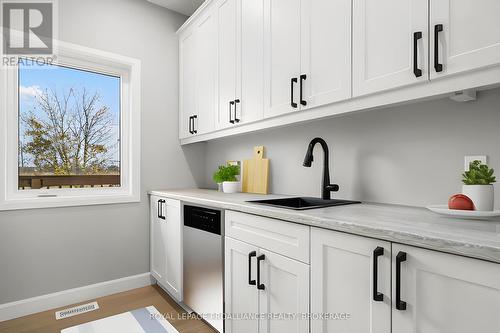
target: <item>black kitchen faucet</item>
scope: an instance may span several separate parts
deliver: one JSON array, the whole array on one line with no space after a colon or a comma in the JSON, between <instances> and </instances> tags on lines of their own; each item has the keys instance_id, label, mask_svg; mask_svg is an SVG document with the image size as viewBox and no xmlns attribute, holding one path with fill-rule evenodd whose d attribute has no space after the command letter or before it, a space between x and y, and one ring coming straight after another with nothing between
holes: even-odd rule
<instances>
[{"instance_id":1,"label":"black kitchen faucet","mask_svg":"<svg viewBox=\"0 0 500 333\"><path fill-rule=\"evenodd\" d=\"M331 200L331 192L333 191L335 192L339 190L339 186L336 184L330 184L329 163L329 149L327 143L321 138L317 137L312 140L309 144L303 164L304 167L311 167L313 159L313 152L314 146L318 143L322 146L324 154L323 174L322 187L322 199L327 200Z\"/></svg>"}]
</instances>

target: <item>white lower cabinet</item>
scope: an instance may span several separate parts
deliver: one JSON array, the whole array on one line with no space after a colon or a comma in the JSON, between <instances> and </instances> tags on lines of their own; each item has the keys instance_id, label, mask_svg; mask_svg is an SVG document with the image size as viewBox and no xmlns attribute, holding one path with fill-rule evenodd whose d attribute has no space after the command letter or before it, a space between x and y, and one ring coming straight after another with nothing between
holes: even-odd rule
<instances>
[{"instance_id":1,"label":"white lower cabinet","mask_svg":"<svg viewBox=\"0 0 500 333\"><path fill-rule=\"evenodd\" d=\"M150 196L150 218L151 222L150 229L150 267L151 273L155 280L174 297L178 301L182 301L182 230L180 201L154 196Z\"/></svg>"},{"instance_id":2,"label":"white lower cabinet","mask_svg":"<svg viewBox=\"0 0 500 333\"><path fill-rule=\"evenodd\" d=\"M225 224L225 311L229 316L224 326L227 333L456 333L500 333L500 264L398 244L380 240L286 222L237 212L226 211Z\"/></svg>"},{"instance_id":3,"label":"white lower cabinet","mask_svg":"<svg viewBox=\"0 0 500 333\"><path fill-rule=\"evenodd\" d=\"M259 322L259 333L304 333L309 332L309 320L306 316L310 313L309 300L309 265L300 262L272 252L264 250L259 250L257 261L257 265L261 265L260 272L260 280L258 275L257 282L258 288L260 281L259 300L259 310L264 316Z\"/></svg>"},{"instance_id":4,"label":"white lower cabinet","mask_svg":"<svg viewBox=\"0 0 500 333\"><path fill-rule=\"evenodd\" d=\"M225 313L235 318L228 318L225 322L225 333L253 333L258 332L258 320L254 317L259 311L259 295L256 289L256 281L256 270L251 271L255 264L257 255L258 248L249 244L233 239L229 237L225 237ZM246 318L238 318L239 315L247 315Z\"/></svg>"},{"instance_id":5,"label":"white lower cabinet","mask_svg":"<svg viewBox=\"0 0 500 333\"><path fill-rule=\"evenodd\" d=\"M311 313L315 315L322 314L333 315L333 320L312 318L311 323L311 333L331 333L335 332L350 333L467 333L477 331L483 333L500 333L500 265L484 261L398 244L316 228L311 229Z\"/></svg>"},{"instance_id":6,"label":"white lower cabinet","mask_svg":"<svg viewBox=\"0 0 500 333\"><path fill-rule=\"evenodd\" d=\"M391 244L388 242L320 229L312 228L311 233L311 312L316 315L326 314L330 317L313 317L311 321L311 333L331 333L335 332L350 333L389 333L391 329Z\"/></svg>"},{"instance_id":7,"label":"white lower cabinet","mask_svg":"<svg viewBox=\"0 0 500 333\"><path fill-rule=\"evenodd\" d=\"M393 244L393 293L392 332L397 333L468 333L472 332L491 333L500 333L500 265L483 261L402 245Z\"/></svg>"},{"instance_id":8,"label":"white lower cabinet","mask_svg":"<svg viewBox=\"0 0 500 333\"><path fill-rule=\"evenodd\" d=\"M310 312L309 305L309 265L231 238L225 236L225 312L229 317L225 323L225 333L309 333L309 320L306 315Z\"/></svg>"},{"instance_id":9,"label":"white lower cabinet","mask_svg":"<svg viewBox=\"0 0 500 333\"><path fill-rule=\"evenodd\" d=\"M228 317L225 322L225 333L309 333L310 292L309 273L309 227L292 224L288 224L289 231L282 224L286 222L251 215L226 211L225 225L227 236L228 232L234 237L252 234L251 241L255 244L250 244L241 239L225 236L225 312ZM298 242L298 248L307 253L293 251L292 255L302 258L306 258L307 263L290 258L285 250L279 253L269 250L284 248L283 244L276 246L280 241L287 239L291 243L297 239L299 229L303 231ZM260 227L250 228L249 222L253 217L257 223L267 223ZM236 230L243 230L238 234Z\"/></svg>"}]
</instances>

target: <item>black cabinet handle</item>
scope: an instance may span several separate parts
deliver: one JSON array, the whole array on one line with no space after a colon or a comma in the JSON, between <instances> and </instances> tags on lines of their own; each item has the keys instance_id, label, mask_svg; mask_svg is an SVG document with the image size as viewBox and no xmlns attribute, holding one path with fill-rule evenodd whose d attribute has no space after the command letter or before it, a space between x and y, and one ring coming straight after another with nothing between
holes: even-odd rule
<instances>
[{"instance_id":1,"label":"black cabinet handle","mask_svg":"<svg viewBox=\"0 0 500 333\"><path fill-rule=\"evenodd\" d=\"M241 102L239 101L241 100L237 99L233 102L235 102L234 113L234 121L237 123L241 122L240 121L240 120L237 116L237 105Z\"/></svg>"},{"instance_id":2,"label":"black cabinet handle","mask_svg":"<svg viewBox=\"0 0 500 333\"><path fill-rule=\"evenodd\" d=\"M261 290L265 290L265 285L260 283L261 279L260 278L260 262L265 260L265 255L263 254L257 258L257 289Z\"/></svg>"},{"instance_id":3,"label":"black cabinet handle","mask_svg":"<svg viewBox=\"0 0 500 333\"><path fill-rule=\"evenodd\" d=\"M161 200L158 200L157 203L157 217L160 218L161 218Z\"/></svg>"},{"instance_id":4,"label":"black cabinet handle","mask_svg":"<svg viewBox=\"0 0 500 333\"><path fill-rule=\"evenodd\" d=\"M253 251L249 253L248 258L248 281L249 285L256 285L256 281L251 279L251 258L257 256L256 251Z\"/></svg>"},{"instance_id":5,"label":"black cabinet handle","mask_svg":"<svg viewBox=\"0 0 500 333\"><path fill-rule=\"evenodd\" d=\"M415 32L413 35L413 61L413 71L415 76L418 77L422 76L422 70L418 68L418 40L422 38L422 32L418 31L420 32Z\"/></svg>"},{"instance_id":6,"label":"black cabinet handle","mask_svg":"<svg viewBox=\"0 0 500 333\"><path fill-rule=\"evenodd\" d=\"M165 220L166 218L163 213L163 205L166 201L162 199L161 198L158 202L158 217L161 219Z\"/></svg>"},{"instance_id":7,"label":"black cabinet handle","mask_svg":"<svg viewBox=\"0 0 500 333\"><path fill-rule=\"evenodd\" d=\"M379 302L383 301L384 297L383 293L378 292L378 257L382 256L384 253L384 248L380 247L378 247L374 250L373 255L373 300Z\"/></svg>"},{"instance_id":8,"label":"black cabinet handle","mask_svg":"<svg viewBox=\"0 0 500 333\"><path fill-rule=\"evenodd\" d=\"M441 72L443 69L443 65L439 63L439 32L443 32L443 25L441 24L437 24L434 28L434 67L436 71L437 72Z\"/></svg>"},{"instance_id":9,"label":"black cabinet handle","mask_svg":"<svg viewBox=\"0 0 500 333\"><path fill-rule=\"evenodd\" d=\"M230 101L229 104L229 122L232 124L234 124L234 120L232 118L232 107L235 103L234 101Z\"/></svg>"},{"instance_id":10,"label":"black cabinet handle","mask_svg":"<svg viewBox=\"0 0 500 333\"><path fill-rule=\"evenodd\" d=\"M194 115L193 118L193 134L199 133L198 132L196 128L196 124L195 126L196 122L195 124L195 119L197 119L197 115Z\"/></svg>"},{"instance_id":11,"label":"black cabinet handle","mask_svg":"<svg viewBox=\"0 0 500 333\"><path fill-rule=\"evenodd\" d=\"M396 309L401 311L406 310L406 302L401 300L401 263L407 260L407 254L404 252L399 252L396 257Z\"/></svg>"},{"instance_id":12,"label":"black cabinet handle","mask_svg":"<svg viewBox=\"0 0 500 333\"><path fill-rule=\"evenodd\" d=\"M294 102L294 83L297 83L297 78L292 78L291 81L291 105L293 108L297 108L298 107L297 103Z\"/></svg>"},{"instance_id":13,"label":"black cabinet handle","mask_svg":"<svg viewBox=\"0 0 500 333\"><path fill-rule=\"evenodd\" d=\"M300 104L304 106L308 105L307 104L307 103L303 98L303 83L307 78L308 77L304 74L300 76Z\"/></svg>"},{"instance_id":14,"label":"black cabinet handle","mask_svg":"<svg viewBox=\"0 0 500 333\"><path fill-rule=\"evenodd\" d=\"M189 133L192 134L193 134L192 125L192 116L190 116L189 119Z\"/></svg>"}]
</instances>

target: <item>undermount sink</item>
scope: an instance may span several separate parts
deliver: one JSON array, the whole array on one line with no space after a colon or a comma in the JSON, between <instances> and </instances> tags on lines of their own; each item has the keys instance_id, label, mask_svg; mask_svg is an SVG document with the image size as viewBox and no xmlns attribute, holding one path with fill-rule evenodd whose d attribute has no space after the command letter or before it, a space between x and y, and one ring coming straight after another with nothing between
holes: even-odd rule
<instances>
[{"instance_id":1,"label":"undermount sink","mask_svg":"<svg viewBox=\"0 0 500 333\"><path fill-rule=\"evenodd\" d=\"M309 197L294 197L290 198L273 199L261 200L256 200L248 201L246 202L258 204L278 207L291 209L296 210L303 210L319 208L334 206L339 206L344 205L357 204L362 203L358 201L340 200L335 199L327 200L319 198Z\"/></svg>"}]
</instances>

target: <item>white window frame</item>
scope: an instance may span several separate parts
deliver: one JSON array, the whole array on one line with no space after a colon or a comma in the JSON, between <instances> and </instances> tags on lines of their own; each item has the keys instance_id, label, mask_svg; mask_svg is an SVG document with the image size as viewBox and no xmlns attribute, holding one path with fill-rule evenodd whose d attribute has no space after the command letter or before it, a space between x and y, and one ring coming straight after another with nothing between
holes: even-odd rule
<instances>
[{"instance_id":1,"label":"white window frame","mask_svg":"<svg viewBox=\"0 0 500 333\"><path fill-rule=\"evenodd\" d=\"M85 188L53 189L31 189L19 190L18 185L18 85L18 66L3 66L0 71L0 210L6 210L108 204L134 202L140 202L140 173L141 67L140 60L68 43L56 42L57 58L52 64L120 77L121 81L120 146L120 175L121 187Z\"/></svg>"}]
</instances>

